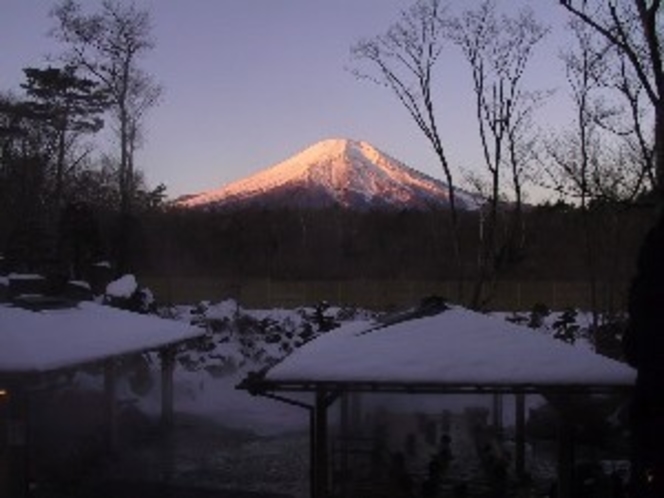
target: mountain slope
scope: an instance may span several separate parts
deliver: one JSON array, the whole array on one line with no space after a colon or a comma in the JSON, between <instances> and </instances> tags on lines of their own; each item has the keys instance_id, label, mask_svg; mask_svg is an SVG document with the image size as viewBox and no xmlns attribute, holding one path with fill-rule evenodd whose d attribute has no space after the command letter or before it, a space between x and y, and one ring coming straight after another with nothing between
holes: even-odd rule
<instances>
[{"instance_id":1,"label":"mountain slope","mask_svg":"<svg viewBox=\"0 0 664 498\"><path fill-rule=\"evenodd\" d=\"M448 193L446 185L439 181L404 165L366 142L342 139L331 139L319 142L290 158L258 173L220 188L179 199L176 204L182 207L235 207L246 206L263 207L320 208L336 206L362 210L372 208L399 209L425 209L448 206ZM476 204L474 196L458 190L458 206L463 209L473 209Z\"/></svg>"}]
</instances>

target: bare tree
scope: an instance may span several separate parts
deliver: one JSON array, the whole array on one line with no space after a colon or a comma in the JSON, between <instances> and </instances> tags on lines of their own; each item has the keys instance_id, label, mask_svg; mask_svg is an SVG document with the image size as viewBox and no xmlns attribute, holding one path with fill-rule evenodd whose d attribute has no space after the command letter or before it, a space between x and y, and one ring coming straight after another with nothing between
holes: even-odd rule
<instances>
[{"instance_id":1,"label":"bare tree","mask_svg":"<svg viewBox=\"0 0 664 498\"><path fill-rule=\"evenodd\" d=\"M664 373L662 366L664 343L661 338L664 322L661 317L662 273L661 255L664 247L664 220L661 216L644 241L637 262L637 271L630 288L628 308L629 324L624 340L626 358L638 369L630 418L632 438L632 492L636 497L661 496L664 492L664 460L661 449L664 444L664 433L660 427L664 413ZM660 207L664 204L664 73L662 55L661 0L605 0L587 1L561 0L561 5L605 39L624 61L620 66L623 84L619 88L628 101L636 124L641 123L639 100L640 91L645 93L650 104L654 131L654 161L649 160L645 140L640 144L646 176L654 177L656 199ZM636 126L637 143L644 137ZM638 81L642 91L631 82ZM654 167L654 174L647 169Z\"/></svg>"},{"instance_id":2,"label":"bare tree","mask_svg":"<svg viewBox=\"0 0 664 498\"><path fill-rule=\"evenodd\" d=\"M594 45L594 36L581 24L577 22L569 24L576 41L576 47L560 55L565 65L566 75L574 105L574 123L570 132L555 138L547 144L547 152L553 160L553 171L550 172L557 190L563 194L577 199L582 209L586 208L589 200L596 192L590 179L598 176L594 169L600 168L600 131L593 101L594 92L600 91L600 76L605 66L603 49Z\"/></svg>"},{"instance_id":3,"label":"bare tree","mask_svg":"<svg viewBox=\"0 0 664 498\"><path fill-rule=\"evenodd\" d=\"M147 110L157 103L161 90L159 85L139 65L141 56L153 48L149 11L138 9L135 5L113 0L104 0L99 13L87 14L83 12L81 4L73 0L64 0L51 11L58 24L52 34L67 46L68 50L65 56L69 64L83 68L100 83L108 93L119 140L119 186L121 209L123 213L131 213L135 171L134 156L140 135L140 126Z\"/></svg>"},{"instance_id":4,"label":"bare tree","mask_svg":"<svg viewBox=\"0 0 664 498\"><path fill-rule=\"evenodd\" d=\"M366 79L391 90L430 143L444 172L448 192L453 248L460 274L459 281L459 298L462 298L462 270L458 210L454 179L437 120L434 75L434 70L447 41L446 32L448 22L445 16L445 9L440 0L418 0L413 6L401 12L399 20L392 25L385 34L360 41L351 48L351 55L355 61L365 63L366 68L353 70L354 74L359 78Z\"/></svg>"},{"instance_id":5,"label":"bare tree","mask_svg":"<svg viewBox=\"0 0 664 498\"><path fill-rule=\"evenodd\" d=\"M630 67L650 102L654 119L654 167L655 189L658 195L660 202L664 202L664 67L662 66L661 13L661 0L634 0L617 2L613 0L597 0L593 2L577 0L560 0L561 5L574 16L579 19L598 33L624 58L626 66Z\"/></svg>"},{"instance_id":6,"label":"bare tree","mask_svg":"<svg viewBox=\"0 0 664 498\"><path fill-rule=\"evenodd\" d=\"M598 199L600 190L595 182L603 182L602 172L608 156L604 151L602 136L602 129L599 125L595 96L602 91L601 76L606 68L607 49L605 43L597 44L592 32L581 22L574 20L569 23L570 32L574 35L575 45L561 55L565 68L575 113L573 123L569 129L550 140L546 146L547 154L551 161L549 173L558 191L568 197L572 197L578 202L583 232L583 246L585 250L585 266L588 272L587 278L590 284L590 300L593 319L593 329L597 330L599 322L598 297L597 244L594 235L597 226L592 222L589 207L590 199Z\"/></svg>"},{"instance_id":7,"label":"bare tree","mask_svg":"<svg viewBox=\"0 0 664 498\"><path fill-rule=\"evenodd\" d=\"M616 149L616 154L613 168L606 168L603 183L597 186L599 195L617 200L631 201L645 192L654 190L657 184L655 176L656 168L655 146L650 105L643 87L624 54L606 47L606 43L599 53L596 46L596 56L603 62L595 75L601 96L594 99L592 111L593 117L603 132L607 132ZM588 30L593 29L585 25Z\"/></svg>"},{"instance_id":8,"label":"bare tree","mask_svg":"<svg viewBox=\"0 0 664 498\"><path fill-rule=\"evenodd\" d=\"M608 41L596 35L593 28L573 17L568 26L575 40L573 47L562 54L575 112L574 121L570 129L550 140L546 148L553 165L548 171L555 189L565 197L572 197L583 211L591 201L614 202L631 202L637 196L655 185L654 171L654 146L652 136L648 131L648 121L643 101L644 93L643 88L621 53L616 51Z\"/></svg>"},{"instance_id":9,"label":"bare tree","mask_svg":"<svg viewBox=\"0 0 664 498\"><path fill-rule=\"evenodd\" d=\"M582 238L579 242L584 250L585 269L590 291L590 308L593 318L593 330L598 333L600 326L615 319L617 307L615 300L619 251L620 241L624 232L620 220L624 205L629 205L639 193L643 192L646 150L653 151L646 143L641 120L641 112L632 106L640 107L637 95L639 84L625 73L626 67L608 42L594 33L593 29L578 19L572 18L569 27L575 43L562 55L575 116L569 127L549 140L545 147L549 162L546 168L554 187L564 198L573 200L578 209ZM641 144L644 150L637 150Z\"/></svg>"},{"instance_id":10,"label":"bare tree","mask_svg":"<svg viewBox=\"0 0 664 498\"><path fill-rule=\"evenodd\" d=\"M482 234L478 276L472 301L475 307L481 306L484 284L494 280L498 271L514 255L509 255L515 248L512 242L522 238L512 229L520 227L522 194L521 185L522 166L518 142L523 136L523 129L538 99L535 93L526 91L523 82L523 76L534 49L547 33L547 29L536 21L531 10L523 10L515 17L497 15L494 1L486 0L475 10L468 10L454 22L451 36L461 49L471 68L476 102L476 113L484 160L490 179L490 194L488 198L488 210ZM513 212L516 223L500 232L502 211L501 206L502 180L505 168L508 168L516 200Z\"/></svg>"}]
</instances>

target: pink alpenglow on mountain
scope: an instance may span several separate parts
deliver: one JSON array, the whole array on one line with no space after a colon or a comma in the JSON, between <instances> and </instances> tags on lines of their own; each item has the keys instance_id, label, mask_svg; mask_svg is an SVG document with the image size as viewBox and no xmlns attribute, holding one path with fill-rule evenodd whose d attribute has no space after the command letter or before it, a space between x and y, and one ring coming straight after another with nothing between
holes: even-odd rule
<instances>
[{"instance_id":1,"label":"pink alpenglow on mountain","mask_svg":"<svg viewBox=\"0 0 664 498\"><path fill-rule=\"evenodd\" d=\"M336 206L359 210L374 209L417 209L424 210L449 206L447 186L442 182L415 170L382 152L366 142L342 139L331 139L319 142L290 158L249 177L229 184L222 188L184 197L175 202L178 206L188 208L220 208L245 207L276 208L324 208ZM456 189L457 205L462 209L476 209L477 199L466 192Z\"/></svg>"}]
</instances>

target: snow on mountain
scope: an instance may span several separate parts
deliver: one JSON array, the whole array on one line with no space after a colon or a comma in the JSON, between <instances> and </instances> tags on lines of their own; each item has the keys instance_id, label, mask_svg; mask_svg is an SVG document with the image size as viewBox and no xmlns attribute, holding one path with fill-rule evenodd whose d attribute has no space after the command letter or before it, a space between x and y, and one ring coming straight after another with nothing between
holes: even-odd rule
<instances>
[{"instance_id":1,"label":"snow on mountain","mask_svg":"<svg viewBox=\"0 0 664 498\"><path fill-rule=\"evenodd\" d=\"M255 206L266 207L321 208L337 205L354 209L380 208L393 209L427 209L448 206L448 190L444 183L413 169L375 148L367 142L343 139L329 139L317 143L288 159L253 175L220 188L181 198L176 201L177 206L191 208ZM461 209L474 209L478 203L476 197L463 191L457 190L457 202Z\"/></svg>"}]
</instances>

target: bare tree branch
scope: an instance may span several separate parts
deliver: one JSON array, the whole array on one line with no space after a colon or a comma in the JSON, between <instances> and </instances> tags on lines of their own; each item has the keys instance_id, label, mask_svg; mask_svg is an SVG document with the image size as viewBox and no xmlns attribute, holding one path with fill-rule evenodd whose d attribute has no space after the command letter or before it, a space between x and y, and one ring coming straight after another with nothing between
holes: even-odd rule
<instances>
[{"instance_id":1,"label":"bare tree branch","mask_svg":"<svg viewBox=\"0 0 664 498\"><path fill-rule=\"evenodd\" d=\"M455 191L455 183L437 122L437 110L433 95L433 71L445 44L445 33L447 21L441 0L418 0L413 6L402 12L398 21L390 27L385 35L358 42L351 49L351 55L356 63L367 63L363 69L354 69L353 73L359 78L368 79L391 90L430 143L442 167L447 185L451 217L455 235L455 252L460 261L457 206Z\"/></svg>"}]
</instances>

